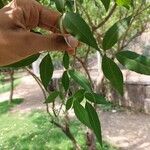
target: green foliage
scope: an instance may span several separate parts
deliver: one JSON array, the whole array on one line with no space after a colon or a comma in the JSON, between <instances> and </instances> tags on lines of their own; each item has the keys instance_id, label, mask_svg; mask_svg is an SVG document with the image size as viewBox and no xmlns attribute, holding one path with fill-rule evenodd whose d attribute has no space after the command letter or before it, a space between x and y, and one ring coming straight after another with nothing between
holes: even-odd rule
<instances>
[{"instance_id":1,"label":"green foliage","mask_svg":"<svg viewBox=\"0 0 150 150\"><path fill-rule=\"evenodd\" d=\"M150 57L145 57L147 56L140 55L134 52L130 51L123 51L116 54L116 56L117 60L124 66L128 69L136 72L139 73L147 75L150 75Z\"/></svg>"},{"instance_id":2,"label":"green foliage","mask_svg":"<svg viewBox=\"0 0 150 150\"><path fill-rule=\"evenodd\" d=\"M80 41L85 43L90 46L91 46L97 50L99 49L97 45L96 41L91 31L89 26L88 25L79 14L70 12L69 12L67 13L66 13L62 21L63 21L63 25L67 32L71 34L75 37Z\"/></svg>"},{"instance_id":3,"label":"green foliage","mask_svg":"<svg viewBox=\"0 0 150 150\"><path fill-rule=\"evenodd\" d=\"M90 103L86 102L85 108L86 108L89 118L89 119L91 126L91 127L93 130L101 146L102 147L103 147L102 140L101 130L101 126L100 123L99 118L95 109Z\"/></svg>"},{"instance_id":4,"label":"green foliage","mask_svg":"<svg viewBox=\"0 0 150 150\"><path fill-rule=\"evenodd\" d=\"M65 0L55 0L55 4L58 11L63 12L64 12L65 6Z\"/></svg>"},{"instance_id":5,"label":"green foliage","mask_svg":"<svg viewBox=\"0 0 150 150\"><path fill-rule=\"evenodd\" d=\"M96 104L105 104L103 105L107 104L108 104L108 103L104 97L99 94L95 93L86 92L85 94L85 98L91 102L95 103Z\"/></svg>"},{"instance_id":6,"label":"green foliage","mask_svg":"<svg viewBox=\"0 0 150 150\"><path fill-rule=\"evenodd\" d=\"M84 97L85 90L84 89L80 89L74 93L73 98L74 101L78 101L80 103L83 101Z\"/></svg>"},{"instance_id":7,"label":"green foliage","mask_svg":"<svg viewBox=\"0 0 150 150\"><path fill-rule=\"evenodd\" d=\"M50 103L54 102L57 97L58 97L59 93L58 91L53 91L55 92L50 93L48 97L45 102L46 103Z\"/></svg>"},{"instance_id":8,"label":"green foliage","mask_svg":"<svg viewBox=\"0 0 150 150\"><path fill-rule=\"evenodd\" d=\"M148 20L143 13L146 9L146 5L141 1L135 2L131 0L118 0L112 1L108 0L94 1L87 0L81 1L83 0L77 1L63 0L41 1L43 4L50 5L54 8L56 6L57 10L63 13L60 23L61 32L64 34L66 31L85 44L77 49L77 54L81 54L78 52L82 49L84 58L92 51L96 52L97 49L100 53L102 58L102 69L105 76L110 82L115 89L123 96L123 76L120 69L114 61L114 60L107 57L108 55L112 58L115 58L115 54L117 53L116 58L117 58L119 62L127 68L136 72L149 75L150 73L150 67L149 69L150 58L128 51L116 53L122 50L126 43L129 43L127 39L131 39L139 32L137 31L142 29L144 22ZM66 111L73 107L75 114L80 121L89 128L93 130L100 144L100 148L102 148L102 144L101 127L99 119L96 110L93 106L97 104L101 104L105 105L109 104L105 98L100 94L95 93L94 88L91 82L87 77L78 71L74 69L75 64L70 63L72 60L65 51L63 58L63 65L65 70L62 76L61 81L62 88L57 91L52 92L47 98L46 103L50 103L54 101L58 95L61 95L62 103L66 107ZM51 80L53 73L54 69L53 64L51 58L48 53L43 59L40 65L40 75L43 86L47 89L47 87ZM79 89L71 96L67 93L70 89L70 78L76 83L83 89ZM27 60L27 62L31 63L35 60ZM86 68L86 62L82 62L85 64L84 69ZM132 4L135 6L129 9ZM116 7L116 4L120 6L121 7ZM111 11L107 13L108 9ZM24 61L21 65L25 64ZM93 47L90 50L89 47ZM52 149L49 146L48 149ZM125 7L129 10L123 8Z\"/></svg>"},{"instance_id":9,"label":"green foliage","mask_svg":"<svg viewBox=\"0 0 150 150\"><path fill-rule=\"evenodd\" d=\"M0 8L3 8L4 6L4 4L2 0L0 0Z\"/></svg>"},{"instance_id":10,"label":"green foliage","mask_svg":"<svg viewBox=\"0 0 150 150\"><path fill-rule=\"evenodd\" d=\"M38 58L40 54L39 53L34 55L33 55L26 58L18 62L5 66L1 67L4 68L14 68L12 69L21 68L27 66L28 66L38 59Z\"/></svg>"},{"instance_id":11,"label":"green foliage","mask_svg":"<svg viewBox=\"0 0 150 150\"><path fill-rule=\"evenodd\" d=\"M48 84L50 83L53 73L54 69L53 64L51 58L49 54L47 54L43 59L41 63L40 64L40 76L43 84L46 90L47 90Z\"/></svg>"},{"instance_id":12,"label":"green foliage","mask_svg":"<svg viewBox=\"0 0 150 150\"><path fill-rule=\"evenodd\" d=\"M90 92L91 92L92 88L91 90L91 86L89 80L79 72L78 72L74 70L69 70L69 74L72 79L82 87L86 90Z\"/></svg>"},{"instance_id":13,"label":"green foliage","mask_svg":"<svg viewBox=\"0 0 150 150\"><path fill-rule=\"evenodd\" d=\"M116 3L120 6L125 6L126 8L130 8L129 7L132 3L133 0L116 0Z\"/></svg>"},{"instance_id":14,"label":"green foliage","mask_svg":"<svg viewBox=\"0 0 150 150\"><path fill-rule=\"evenodd\" d=\"M103 4L106 10L107 11L108 11L110 4L110 0L101 0L101 1Z\"/></svg>"},{"instance_id":15,"label":"green foliage","mask_svg":"<svg viewBox=\"0 0 150 150\"><path fill-rule=\"evenodd\" d=\"M92 128L91 125L88 114L85 108L76 100L75 100L73 104L73 108L76 116L83 124L90 128Z\"/></svg>"},{"instance_id":16,"label":"green foliage","mask_svg":"<svg viewBox=\"0 0 150 150\"><path fill-rule=\"evenodd\" d=\"M103 41L102 46L103 44L103 49L106 50L110 49L113 46L117 43L126 31L128 28L131 18L131 16L126 18L125 18L121 20L120 20L113 25L113 26L108 29L108 31L106 31Z\"/></svg>"},{"instance_id":17,"label":"green foliage","mask_svg":"<svg viewBox=\"0 0 150 150\"><path fill-rule=\"evenodd\" d=\"M66 69L70 68L69 67L69 59L70 61L69 56L67 52L65 52L63 58L63 65L65 68Z\"/></svg>"},{"instance_id":18,"label":"green foliage","mask_svg":"<svg viewBox=\"0 0 150 150\"><path fill-rule=\"evenodd\" d=\"M114 61L109 58L106 56L104 56L102 60L102 69L105 76L111 83L118 92L122 95L123 95L123 76L121 71Z\"/></svg>"},{"instance_id":19,"label":"green foliage","mask_svg":"<svg viewBox=\"0 0 150 150\"><path fill-rule=\"evenodd\" d=\"M73 103L73 97L72 97L68 99L66 103L66 110L68 110L72 107Z\"/></svg>"},{"instance_id":20,"label":"green foliage","mask_svg":"<svg viewBox=\"0 0 150 150\"><path fill-rule=\"evenodd\" d=\"M66 92L69 88L69 86L70 80L68 74L67 70L66 72L65 70L62 76L62 84Z\"/></svg>"}]
</instances>

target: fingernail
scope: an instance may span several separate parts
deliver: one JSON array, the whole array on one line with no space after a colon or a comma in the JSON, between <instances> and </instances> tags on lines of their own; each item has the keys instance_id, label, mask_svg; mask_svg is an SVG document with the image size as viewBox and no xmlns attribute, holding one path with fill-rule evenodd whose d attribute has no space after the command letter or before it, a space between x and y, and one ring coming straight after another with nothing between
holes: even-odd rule
<instances>
[{"instance_id":1,"label":"fingernail","mask_svg":"<svg viewBox=\"0 0 150 150\"><path fill-rule=\"evenodd\" d=\"M70 35L71 36L69 36L65 38L66 42L70 47L74 48L78 46L78 40L74 38L74 37Z\"/></svg>"}]
</instances>

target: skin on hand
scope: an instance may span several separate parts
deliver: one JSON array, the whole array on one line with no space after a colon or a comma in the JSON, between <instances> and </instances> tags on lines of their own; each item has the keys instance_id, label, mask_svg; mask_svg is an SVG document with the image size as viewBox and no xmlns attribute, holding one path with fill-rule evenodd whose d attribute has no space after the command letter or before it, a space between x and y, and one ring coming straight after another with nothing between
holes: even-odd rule
<instances>
[{"instance_id":1,"label":"skin on hand","mask_svg":"<svg viewBox=\"0 0 150 150\"><path fill-rule=\"evenodd\" d=\"M0 19L1 17L0 26L0 66L7 65L16 62L29 56L37 53L41 51L48 50L67 51L71 54L73 54L77 45L77 40L72 37L70 39L70 35L66 34L61 34L55 33L48 35L40 35L36 33L30 32L30 30L38 26L39 27L49 30L53 32L57 32L59 31L57 23L58 23L61 15L58 11L54 11L43 6L34 0L13 0L13 1L0 10Z\"/></svg>"}]
</instances>

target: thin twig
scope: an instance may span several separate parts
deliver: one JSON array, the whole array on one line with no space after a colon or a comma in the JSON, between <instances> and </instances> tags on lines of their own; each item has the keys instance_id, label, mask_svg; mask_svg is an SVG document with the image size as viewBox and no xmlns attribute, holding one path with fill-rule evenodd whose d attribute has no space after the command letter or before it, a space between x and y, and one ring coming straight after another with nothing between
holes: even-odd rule
<instances>
[{"instance_id":1,"label":"thin twig","mask_svg":"<svg viewBox=\"0 0 150 150\"><path fill-rule=\"evenodd\" d=\"M75 57L78 61L78 63L79 61L85 71L87 75L92 86L94 89L94 84L93 83L89 72L87 68L84 63L79 57L75 56Z\"/></svg>"},{"instance_id":2,"label":"thin twig","mask_svg":"<svg viewBox=\"0 0 150 150\"><path fill-rule=\"evenodd\" d=\"M114 5L111 9L108 14L103 20L103 21L98 24L97 26L93 27L93 31L95 31L102 26L107 22L114 12L116 8L117 5L115 3Z\"/></svg>"}]
</instances>

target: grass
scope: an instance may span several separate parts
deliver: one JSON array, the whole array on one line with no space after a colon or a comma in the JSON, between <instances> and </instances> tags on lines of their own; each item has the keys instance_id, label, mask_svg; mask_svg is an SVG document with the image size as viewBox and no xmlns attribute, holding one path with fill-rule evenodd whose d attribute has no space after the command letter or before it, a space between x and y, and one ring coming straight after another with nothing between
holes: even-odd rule
<instances>
[{"instance_id":1,"label":"grass","mask_svg":"<svg viewBox=\"0 0 150 150\"><path fill-rule=\"evenodd\" d=\"M13 99L13 100L10 104L8 99L8 101L1 102L0 105L0 117L3 113L4 114L10 111L10 109L23 102L23 99Z\"/></svg>"},{"instance_id":2,"label":"grass","mask_svg":"<svg viewBox=\"0 0 150 150\"><path fill-rule=\"evenodd\" d=\"M54 126L55 125L50 124L49 119L46 114L42 111L34 111L26 114L14 113L10 113L9 111L5 111L5 113L1 114L0 117L0 149L5 150L73 150L72 144L68 139L62 132L61 130ZM74 121L71 121L71 130L77 140L82 147L82 150L86 150L86 147L84 147L85 143L84 136L85 127L80 124L81 123L76 120L72 120ZM106 143L103 145L105 146L104 150L116 150L115 148L110 145ZM0 105L1 106L0 110L2 107L7 108L5 103L5 106L3 101L3 105Z\"/></svg>"},{"instance_id":3,"label":"grass","mask_svg":"<svg viewBox=\"0 0 150 150\"><path fill-rule=\"evenodd\" d=\"M2 93L10 91L11 87L11 83L9 82L5 83L0 83L0 93ZM21 80L20 79L16 79L15 81L14 79L14 88L18 85L20 84Z\"/></svg>"}]
</instances>

